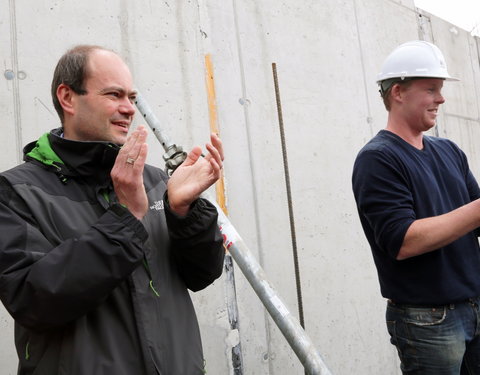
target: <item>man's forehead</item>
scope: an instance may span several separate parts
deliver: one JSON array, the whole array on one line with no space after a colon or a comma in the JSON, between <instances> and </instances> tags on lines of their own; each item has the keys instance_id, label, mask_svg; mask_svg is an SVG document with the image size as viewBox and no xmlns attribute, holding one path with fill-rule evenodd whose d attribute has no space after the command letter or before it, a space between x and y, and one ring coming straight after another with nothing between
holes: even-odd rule
<instances>
[{"instance_id":1,"label":"man's forehead","mask_svg":"<svg viewBox=\"0 0 480 375\"><path fill-rule=\"evenodd\" d=\"M129 95L129 96L136 95L136 90L132 88L132 78L130 70L122 59L117 55L114 52L101 50L97 50L92 53L89 59L86 77L86 86L90 85L95 86L97 90L104 92L110 90L121 91Z\"/></svg>"},{"instance_id":2,"label":"man's forehead","mask_svg":"<svg viewBox=\"0 0 480 375\"><path fill-rule=\"evenodd\" d=\"M88 73L93 75L98 74L112 74L131 75L130 70L122 58L115 53L110 51L100 50L92 51L88 58L87 67Z\"/></svg>"}]
</instances>

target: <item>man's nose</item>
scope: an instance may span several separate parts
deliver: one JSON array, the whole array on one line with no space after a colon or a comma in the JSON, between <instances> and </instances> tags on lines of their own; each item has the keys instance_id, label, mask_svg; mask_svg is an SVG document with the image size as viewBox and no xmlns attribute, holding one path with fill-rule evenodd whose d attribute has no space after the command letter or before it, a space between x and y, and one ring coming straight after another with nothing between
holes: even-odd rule
<instances>
[{"instance_id":1,"label":"man's nose","mask_svg":"<svg viewBox=\"0 0 480 375\"><path fill-rule=\"evenodd\" d=\"M119 107L119 112L133 116L135 112L135 107L133 103L129 98L125 98L121 103Z\"/></svg>"}]
</instances>

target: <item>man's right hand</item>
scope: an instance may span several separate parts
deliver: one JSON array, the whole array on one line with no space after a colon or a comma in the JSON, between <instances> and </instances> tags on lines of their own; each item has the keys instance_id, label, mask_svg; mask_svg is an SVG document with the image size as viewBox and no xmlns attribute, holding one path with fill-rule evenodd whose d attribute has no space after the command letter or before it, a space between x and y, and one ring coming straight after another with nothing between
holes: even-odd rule
<instances>
[{"instance_id":1,"label":"man's right hand","mask_svg":"<svg viewBox=\"0 0 480 375\"><path fill-rule=\"evenodd\" d=\"M114 165L111 171L111 176L113 184L114 190L118 198L119 203L126 206L129 210L137 219L141 220L148 210L148 201L143 181L143 172L148 150L146 140L147 136L147 132L144 126L140 125L127 139L121 150L119 152Z\"/></svg>"}]
</instances>

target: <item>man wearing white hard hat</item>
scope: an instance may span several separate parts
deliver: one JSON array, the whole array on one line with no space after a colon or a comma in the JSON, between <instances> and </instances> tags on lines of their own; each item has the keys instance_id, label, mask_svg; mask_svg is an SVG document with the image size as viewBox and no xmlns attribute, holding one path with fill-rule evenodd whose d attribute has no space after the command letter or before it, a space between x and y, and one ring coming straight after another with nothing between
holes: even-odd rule
<instances>
[{"instance_id":1,"label":"man wearing white hard hat","mask_svg":"<svg viewBox=\"0 0 480 375\"><path fill-rule=\"evenodd\" d=\"M382 296L387 299L386 323L392 344L397 348L403 373L429 375L480 374L480 252L477 229L480 225L480 189L470 170L466 156L458 146L449 140L423 134L435 126L440 105L446 102L441 92L444 82L456 80L449 75L443 54L435 45L424 41L411 41L398 46L386 59L377 80L388 115L387 126L363 147L357 156L353 170L352 185L362 226L372 251L379 278Z\"/></svg>"}]
</instances>

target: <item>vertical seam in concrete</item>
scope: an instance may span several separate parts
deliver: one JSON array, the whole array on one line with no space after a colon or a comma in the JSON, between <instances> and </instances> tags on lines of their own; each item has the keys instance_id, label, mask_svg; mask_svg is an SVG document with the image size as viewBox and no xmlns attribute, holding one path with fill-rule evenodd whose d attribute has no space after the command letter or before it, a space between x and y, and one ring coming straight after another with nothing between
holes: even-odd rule
<instances>
[{"instance_id":1,"label":"vertical seam in concrete","mask_svg":"<svg viewBox=\"0 0 480 375\"><path fill-rule=\"evenodd\" d=\"M365 98L367 110L367 122L370 128L370 134L372 138L373 136L372 120L371 111L371 107L369 99L367 80L366 76L364 59L362 42L360 32L357 10L357 1L353 0L354 10L355 21L357 32L357 37L358 41L360 58L362 73L364 90L365 92Z\"/></svg>"},{"instance_id":2,"label":"vertical seam in concrete","mask_svg":"<svg viewBox=\"0 0 480 375\"><path fill-rule=\"evenodd\" d=\"M424 11L420 8L415 7L414 10L417 22L418 32L419 39L433 43L434 43L433 31L430 18L426 15L425 15Z\"/></svg>"},{"instance_id":3,"label":"vertical seam in concrete","mask_svg":"<svg viewBox=\"0 0 480 375\"><path fill-rule=\"evenodd\" d=\"M232 0L234 23L235 33L237 44L237 51L239 63L241 85L245 124L247 134L248 150L248 154L250 166L252 184L255 216L255 224L257 239L259 259L260 266L264 267L264 261L263 257L260 219L258 211L258 204L255 167L253 160L252 139L250 128L251 126L248 108L247 92L244 66L240 33L237 10L236 0ZM271 353L270 323L267 311L264 308L264 315L266 340L266 344L269 357ZM273 371L270 359L268 362L269 370L269 374Z\"/></svg>"},{"instance_id":4,"label":"vertical seam in concrete","mask_svg":"<svg viewBox=\"0 0 480 375\"><path fill-rule=\"evenodd\" d=\"M179 84L181 85L184 106L181 108L187 132L186 133L189 138L189 142L184 142L184 144L193 144L193 136L194 120L192 115L193 111L192 105L191 82L191 76L188 67L188 54L189 52L187 48L186 34L188 29L192 25L186 25L184 21L185 16L184 11L184 7L190 6L184 2L180 1L175 3L176 7L175 14L175 19L177 23L177 27L176 31L178 34L177 53L178 59L178 65L181 71Z\"/></svg>"},{"instance_id":5,"label":"vertical seam in concrete","mask_svg":"<svg viewBox=\"0 0 480 375\"><path fill-rule=\"evenodd\" d=\"M18 59L17 44L16 21L16 17L15 0L10 0L9 3L10 27L11 47L11 53L12 69L14 73L14 77L12 81L13 87L13 95L14 117L15 136L17 149L17 164L19 164L23 158L22 148L23 149L20 105L19 92L18 75Z\"/></svg>"},{"instance_id":6,"label":"vertical seam in concrete","mask_svg":"<svg viewBox=\"0 0 480 375\"><path fill-rule=\"evenodd\" d=\"M480 68L480 55L479 44L476 40L480 41L480 38L476 38L475 36L472 36L473 40L474 45L475 43L476 49L476 56L473 50L472 52L471 44L469 42L468 45L469 45L470 57L472 72L472 76L475 77L474 58L475 60L476 57L479 68ZM476 99L477 117L477 118L480 123L480 105L479 101L480 99L477 85L474 84L474 90Z\"/></svg>"},{"instance_id":7,"label":"vertical seam in concrete","mask_svg":"<svg viewBox=\"0 0 480 375\"><path fill-rule=\"evenodd\" d=\"M256 227L257 236L260 248L261 250L261 235L259 221L258 206L258 202L256 194L257 191L255 175L255 166L253 162L252 139L250 128L251 128L250 118L248 108L247 92L246 85L245 74L240 34L239 30L237 13L236 0L232 0L234 17L235 30L237 45L237 50L239 62L241 84L244 114L247 136L250 167L253 190L255 211ZM263 253L259 250L259 256L262 257ZM260 265L264 265L261 258Z\"/></svg>"},{"instance_id":8,"label":"vertical seam in concrete","mask_svg":"<svg viewBox=\"0 0 480 375\"><path fill-rule=\"evenodd\" d=\"M118 24L119 26L121 51L124 58L131 71L133 71L133 67L131 55L132 54L129 35L131 35L130 24L130 13L133 13L129 5L133 5L131 6L134 7L135 2L127 2L126 0L122 0L119 4L120 13L117 17ZM132 18L135 19L135 13ZM132 76L135 76L134 72Z\"/></svg>"}]
</instances>

